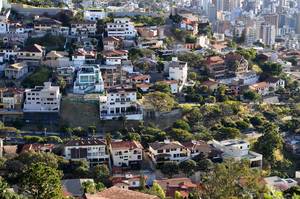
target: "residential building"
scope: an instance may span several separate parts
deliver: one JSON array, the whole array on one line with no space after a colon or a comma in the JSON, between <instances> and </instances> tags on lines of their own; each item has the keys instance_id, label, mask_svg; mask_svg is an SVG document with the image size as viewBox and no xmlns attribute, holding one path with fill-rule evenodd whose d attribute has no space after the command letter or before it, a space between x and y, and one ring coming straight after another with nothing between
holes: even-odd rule
<instances>
[{"instance_id":1,"label":"residential building","mask_svg":"<svg viewBox=\"0 0 300 199\"><path fill-rule=\"evenodd\" d=\"M65 81L67 85L73 85L74 76L75 72L75 68L72 66L66 66L64 67L60 67L56 68L56 73L57 77L61 78Z\"/></svg>"},{"instance_id":2,"label":"residential building","mask_svg":"<svg viewBox=\"0 0 300 199\"><path fill-rule=\"evenodd\" d=\"M83 22L76 22L71 24L70 34L73 36L82 36L91 35L95 35L97 30L96 22L94 21L85 21Z\"/></svg>"},{"instance_id":3,"label":"residential building","mask_svg":"<svg viewBox=\"0 0 300 199\"><path fill-rule=\"evenodd\" d=\"M82 65L77 73L77 76L73 86L73 92L79 94L91 93L98 92L103 92L104 90L104 84L101 73L99 65Z\"/></svg>"},{"instance_id":4,"label":"residential building","mask_svg":"<svg viewBox=\"0 0 300 199\"><path fill-rule=\"evenodd\" d=\"M107 37L103 38L103 47L104 51L108 51L115 50L120 48L122 44L122 40L121 39L117 37L111 36L112 37Z\"/></svg>"},{"instance_id":5,"label":"residential building","mask_svg":"<svg viewBox=\"0 0 300 199\"><path fill-rule=\"evenodd\" d=\"M23 102L24 89L13 88L0 88L0 109L13 110L20 110Z\"/></svg>"},{"instance_id":6,"label":"residential building","mask_svg":"<svg viewBox=\"0 0 300 199\"><path fill-rule=\"evenodd\" d=\"M88 21L96 21L104 19L106 16L107 18L107 14L104 10L98 9L87 9L89 10L84 10L83 15L84 15L84 19Z\"/></svg>"},{"instance_id":7,"label":"residential building","mask_svg":"<svg viewBox=\"0 0 300 199\"><path fill-rule=\"evenodd\" d=\"M179 91L181 91L182 87L186 84L187 80L188 68L187 62L179 61L178 62L177 56L176 58L172 58L172 61L168 63L168 71L169 79L172 80L176 80L178 83L179 87Z\"/></svg>"},{"instance_id":8,"label":"residential building","mask_svg":"<svg viewBox=\"0 0 300 199\"><path fill-rule=\"evenodd\" d=\"M25 112L59 112L60 108L61 92L60 94L59 86L53 86L52 87L51 82L46 82L45 81L44 86L37 86L33 89L26 89L25 92L25 100L23 110Z\"/></svg>"},{"instance_id":9,"label":"residential building","mask_svg":"<svg viewBox=\"0 0 300 199\"><path fill-rule=\"evenodd\" d=\"M146 83L150 83L150 75L136 74L135 74L129 77L130 84L131 83L135 84Z\"/></svg>"},{"instance_id":10,"label":"residential building","mask_svg":"<svg viewBox=\"0 0 300 199\"><path fill-rule=\"evenodd\" d=\"M35 44L31 46L28 46L18 51L17 57L19 60L23 60L30 63L31 64L39 64L41 62L45 55L45 48L43 46L36 44Z\"/></svg>"},{"instance_id":11,"label":"residential building","mask_svg":"<svg viewBox=\"0 0 300 199\"><path fill-rule=\"evenodd\" d=\"M225 64L225 62L223 58L219 56L210 56L212 57L208 57L205 63L206 68L207 68L210 75L211 76L216 79L221 79L225 77L227 73L227 68Z\"/></svg>"},{"instance_id":12,"label":"residential building","mask_svg":"<svg viewBox=\"0 0 300 199\"><path fill-rule=\"evenodd\" d=\"M183 142L182 145L187 148L190 152L191 159L192 158L196 156L201 154L202 155L206 157L209 157L213 151L214 149L214 148L210 146L210 145L203 141L197 141L193 140L188 142Z\"/></svg>"},{"instance_id":13,"label":"residential building","mask_svg":"<svg viewBox=\"0 0 300 199\"><path fill-rule=\"evenodd\" d=\"M286 178L286 179L276 176L272 176L268 177L265 177L264 180L265 184L280 191L284 191L292 187L298 186L298 182L295 180L291 178Z\"/></svg>"},{"instance_id":14,"label":"residential building","mask_svg":"<svg viewBox=\"0 0 300 199\"><path fill-rule=\"evenodd\" d=\"M62 25L62 23L60 21L46 17L42 17L36 16L33 23L33 27L35 32L49 33L53 32L51 31L56 28L57 29L61 27Z\"/></svg>"},{"instance_id":15,"label":"residential building","mask_svg":"<svg viewBox=\"0 0 300 199\"><path fill-rule=\"evenodd\" d=\"M134 26L133 22L131 22L129 18L114 18L114 22L112 23L107 23L106 28L106 29L108 36L122 37L125 38L132 38L136 36L137 34L137 32Z\"/></svg>"},{"instance_id":16,"label":"residential building","mask_svg":"<svg viewBox=\"0 0 300 199\"><path fill-rule=\"evenodd\" d=\"M65 67L70 66L71 62L67 52L63 51L50 51L50 52L46 54L44 64L52 68Z\"/></svg>"},{"instance_id":17,"label":"residential building","mask_svg":"<svg viewBox=\"0 0 300 199\"><path fill-rule=\"evenodd\" d=\"M120 196L125 199L125 198L132 199L159 199L159 197L157 196L146 194L136 191L134 191L113 186L113 187L106 189L105 190L94 194L90 194L86 193L83 198L86 199L120 199Z\"/></svg>"},{"instance_id":18,"label":"residential building","mask_svg":"<svg viewBox=\"0 0 300 199\"><path fill-rule=\"evenodd\" d=\"M257 35L257 31L258 32L255 26L253 27L247 27L245 30L245 44L247 45L251 45L257 41L259 37L259 35Z\"/></svg>"},{"instance_id":19,"label":"residential building","mask_svg":"<svg viewBox=\"0 0 300 199\"><path fill-rule=\"evenodd\" d=\"M131 88L115 87L116 88L111 88L107 90L106 99L102 102L100 102L100 119L104 120L108 120L117 119L124 116L125 117L129 120L142 120L143 118L143 114L142 110L140 106L137 102L137 98L136 89Z\"/></svg>"},{"instance_id":20,"label":"residential building","mask_svg":"<svg viewBox=\"0 0 300 199\"><path fill-rule=\"evenodd\" d=\"M223 152L222 157L224 159L228 159L232 158L235 160L239 161L243 159L246 159L250 161L250 167L253 168L261 168L262 166L262 155L252 151L250 151L250 145L247 141L241 140L228 140L220 141L213 140L211 143L215 148Z\"/></svg>"},{"instance_id":21,"label":"residential building","mask_svg":"<svg viewBox=\"0 0 300 199\"><path fill-rule=\"evenodd\" d=\"M269 86L267 82L263 81L263 82L256 83L249 86L249 89L256 92L261 95L265 95L269 94Z\"/></svg>"},{"instance_id":22,"label":"residential building","mask_svg":"<svg viewBox=\"0 0 300 199\"><path fill-rule=\"evenodd\" d=\"M7 77L9 79L19 79L25 76L28 72L28 66L26 62L25 61L21 61L23 62L20 62L8 65L4 70L5 70L5 77Z\"/></svg>"},{"instance_id":23,"label":"residential building","mask_svg":"<svg viewBox=\"0 0 300 199\"><path fill-rule=\"evenodd\" d=\"M41 152L46 153L50 152L51 153L55 146L54 144L45 144L36 143L32 144L27 144L23 145L22 149L21 149L20 153L31 152L35 152L39 153Z\"/></svg>"},{"instance_id":24,"label":"residential building","mask_svg":"<svg viewBox=\"0 0 300 199\"><path fill-rule=\"evenodd\" d=\"M190 150L183 145L177 141L164 140L163 142L158 142L158 141L151 143L149 143L149 154L154 163L159 164L168 161L172 161L181 162L190 159Z\"/></svg>"},{"instance_id":25,"label":"residential building","mask_svg":"<svg viewBox=\"0 0 300 199\"><path fill-rule=\"evenodd\" d=\"M248 61L241 55L237 53L236 53L231 52L226 54L224 59L225 61L225 63L228 69L229 76L235 76L240 75L248 71Z\"/></svg>"},{"instance_id":26,"label":"residential building","mask_svg":"<svg viewBox=\"0 0 300 199\"><path fill-rule=\"evenodd\" d=\"M77 69L81 67L82 65L86 64L90 64L95 63L95 61L97 57L97 52L92 50L93 51L89 51L82 49L84 48L78 48L74 54L73 54L71 59L74 67Z\"/></svg>"},{"instance_id":27,"label":"residential building","mask_svg":"<svg viewBox=\"0 0 300 199\"><path fill-rule=\"evenodd\" d=\"M273 46L271 45L275 44L275 39L276 33L275 26L273 25L268 24L264 24L263 26L262 24L262 42L266 45Z\"/></svg>"},{"instance_id":28,"label":"residential building","mask_svg":"<svg viewBox=\"0 0 300 199\"><path fill-rule=\"evenodd\" d=\"M187 198L189 197L189 193L193 192L198 186L191 181L191 179L187 178L169 178L171 179L167 179L155 180L156 184L157 182L165 192L167 197L174 198L175 198L175 192L180 192L182 198Z\"/></svg>"},{"instance_id":29,"label":"residential building","mask_svg":"<svg viewBox=\"0 0 300 199\"><path fill-rule=\"evenodd\" d=\"M107 147L105 141L97 139L98 138L93 138L91 139L85 139L71 140L64 145L64 158L68 160L85 160L89 162L90 166L94 166L96 165L106 163L104 164L109 164L109 162L110 156L109 156Z\"/></svg>"},{"instance_id":30,"label":"residential building","mask_svg":"<svg viewBox=\"0 0 300 199\"><path fill-rule=\"evenodd\" d=\"M118 167L140 168L143 157L143 148L141 144L137 141L112 141L110 145L110 150L112 158L113 166Z\"/></svg>"},{"instance_id":31,"label":"residential building","mask_svg":"<svg viewBox=\"0 0 300 199\"><path fill-rule=\"evenodd\" d=\"M130 173L124 173L126 174L121 173L123 174L117 174L112 176L112 182L113 186L116 186L120 188L135 189L136 189L140 188L141 184L141 175L134 175ZM146 181L147 177L145 176L143 176Z\"/></svg>"},{"instance_id":32,"label":"residential building","mask_svg":"<svg viewBox=\"0 0 300 199\"><path fill-rule=\"evenodd\" d=\"M183 30L184 30L192 34L193 35L199 34L198 33L198 18L193 15L189 14L181 14L183 18L180 23L179 26L180 29Z\"/></svg>"},{"instance_id":33,"label":"residential building","mask_svg":"<svg viewBox=\"0 0 300 199\"><path fill-rule=\"evenodd\" d=\"M108 51L103 51L103 53L102 53L105 60L106 65L121 65L122 63L122 61L124 61L128 60L128 51L126 50L110 50Z\"/></svg>"},{"instance_id":34,"label":"residential building","mask_svg":"<svg viewBox=\"0 0 300 199\"><path fill-rule=\"evenodd\" d=\"M127 77L127 73L128 72L124 71L124 65L112 65L114 66L108 65L101 65L100 67L102 75L103 80L104 82L104 86L106 89L122 85L122 84L126 83Z\"/></svg>"},{"instance_id":35,"label":"residential building","mask_svg":"<svg viewBox=\"0 0 300 199\"><path fill-rule=\"evenodd\" d=\"M268 84L270 89L271 88L274 90L272 91L276 91L281 88L283 88L281 89L285 88L285 81L282 79L275 77L270 77L265 80Z\"/></svg>"}]
</instances>

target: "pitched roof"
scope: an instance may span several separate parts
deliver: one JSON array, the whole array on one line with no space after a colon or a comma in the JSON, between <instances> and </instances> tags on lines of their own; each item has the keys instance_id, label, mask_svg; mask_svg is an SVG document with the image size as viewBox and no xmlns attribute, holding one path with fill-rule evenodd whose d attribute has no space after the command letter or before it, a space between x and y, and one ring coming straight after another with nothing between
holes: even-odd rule
<instances>
[{"instance_id":1,"label":"pitched roof","mask_svg":"<svg viewBox=\"0 0 300 199\"><path fill-rule=\"evenodd\" d=\"M168 186L179 187L183 186L183 185L187 187L196 187L197 185L193 183L192 183L191 179L187 178L170 178L172 179L168 179L156 180L156 182L165 190L166 190Z\"/></svg>"},{"instance_id":2,"label":"pitched roof","mask_svg":"<svg viewBox=\"0 0 300 199\"><path fill-rule=\"evenodd\" d=\"M209 65L213 65L224 64L224 59L222 57L218 56L210 56L212 57L208 57L206 61L206 64Z\"/></svg>"},{"instance_id":3,"label":"pitched roof","mask_svg":"<svg viewBox=\"0 0 300 199\"><path fill-rule=\"evenodd\" d=\"M21 51L30 52L36 52L40 53L44 51L44 47L40 45L36 44L33 45L29 46L28 46L22 49Z\"/></svg>"},{"instance_id":4,"label":"pitched roof","mask_svg":"<svg viewBox=\"0 0 300 199\"><path fill-rule=\"evenodd\" d=\"M181 144L191 150L199 150L199 152L210 153L212 151L212 147L210 145L203 141L188 141L190 142L185 142Z\"/></svg>"},{"instance_id":5,"label":"pitched roof","mask_svg":"<svg viewBox=\"0 0 300 199\"><path fill-rule=\"evenodd\" d=\"M113 56L118 56L127 55L128 53L128 51L126 50L106 50L108 51L103 51L103 55L108 57Z\"/></svg>"},{"instance_id":6,"label":"pitched roof","mask_svg":"<svg viewBox=\"0 0 300 199\"><path fill-rule=\"evenodd\" d=\"M135 148L143 149L142 145L137 141L114 141L116 142L112 142L111 145L112 149L137 149Z\"/></svg>"},{"instance_id":7,"label":"pitched roof","mask_svg":"<svg viewBox=\"0 0 300 199\"><path fill-rule=\"evenodd\" d=\"M94 194L85 194L85 199L159 199L157 196L146 194L140 192L124 189L123 189L116 187L112 187L110 188L104 190L104 191Z\"/></svg>"},{"instance_id":8,"label":"pitched roof","mask_svg":"<svg viewBox=\"0 0 300 199\"><path fill-rule=\"evenodd\" d=\"M99 139L93 138L91 139L83 139L71 140L64 145L67 146L79 146L94 145L106 145L104 141Z\"/></svg>"},{"instance_id":9,"label":"pitched roof","mask_svg":"<svg viewBox=\"0 0 300 199\"><path fill-rule=\"evenodd\" d=\"M150 147L155 150L159 150L168 149L182 147L180 148L185 148L182 144L177 141L165 142L161 142L155 141L157 142L149 143L149 145Z\"/></svg>"}]
</instances>

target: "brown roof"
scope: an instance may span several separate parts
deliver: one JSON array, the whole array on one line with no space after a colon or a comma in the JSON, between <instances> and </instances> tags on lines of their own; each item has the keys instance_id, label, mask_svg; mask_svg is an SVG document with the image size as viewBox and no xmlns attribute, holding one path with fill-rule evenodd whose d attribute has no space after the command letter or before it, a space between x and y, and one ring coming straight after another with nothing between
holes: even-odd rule
<instances>
[{"instance_id":1,"label":"brown roof","mask_svg":"<svg viewBox=\"0 0 300 199\"><path fill-rule=\"evenodd\" d=\"M142 145L137 141L115 141L117 142L112 142L111 145L112 149L137 149L135 148L143 149Z\"/></svg>"},{"instance_id":2,"label":"brown roof","mask_svg":"<svg viewBox=\"0 0 300 199\"><path fill-rule=\"evenodd\" d=\"M85 194L84 198L87 199L159 199L157 196L146 194L140 192L124 189L123 189L116 187L113 187L109 188L104 190L104 191L94 194Z\"/></svg>"},{"instance_id":3,"label":"brown roof","mask_svg":"<svg viewBox=\"0 0 300 199\"><path fill-rule=\"evenodd\" d=\"M135 75L130 77L131 80L146 80L150 78L150 75L146 75L140 74L139 75Z\"/></svg>"},{"instance_id":4,"label":"brown roof","mask_svg":"<svg viewBox=\"0 0 300 199\"><path fill-rule=\"evenodd\" d=\"M161 142L155 141L157 142L149 143L149 145L150 147L155 150L159 150L168 149L181 147L179 148L185 148L182 144L177 141L171 141L167 143L165 142Z\"/></svg>"},{"instance_id":5,"label":"brown roof","mask_svg":"<svg viewBox=\"0 0 300 199\"><path fill-rule=\"evenodd\" d=\"M109 56L107 57L114 56L124 55L128 54L128 51L126 50L106 50L108 51L104 51L103 54L105 56Z\"/></svg>"},{"instance_id":6,"label":"brown roof","mask_svg":"<svg viewBox=\"0 0 300 199\"><path fill-rule=\"evenodd\" d=\"M210 56L212 57L208 57L206 61L206 64L209 65L213 65L224 64L224 59L222 57L218 56Z\"/></svg>"},{"instance_id":7,"label":"brown roof","mask_svg":"<svg viewBox=\"0 0 300 199\"><path fill-rule=\"evenodd\" d=\"M210 153L212 151L212 147L210 145L203 141L192 141L188 142L185 142L181 144L191 150L199 150L199 152L208 153Z\"/></svg>"},{"instance_id":8,"label":"brown roof","mask_svg":"<svg viewBox=\"0 0 300 199\"><path fill-rule=\"evenodd\" d=\"M36 44L34 44L34 45L23 48L21 51L30 52L36 52L40 53L44 51L44 47L40 45Z\"/></svg>"},{"instance_id":9,"label":"brown roof","mask_svg":"<svg viewBox=\"0 0 300 199\"><path fill-rule=\"evenodd\" d=\"M269 85L265 82L261 82L253 84L248 88L252 89L256 89L254 90L261 88L265 88Z\"/></svg>"},{"instance_id":10,"label":"brown roof","mask_svg":"<svg viewBox=\"0 0 300 199\"><path fill-rule=\"evenodd\" d=\"M170 178L172 179L168 179L156 180L156 181L165 191L168 186L173 186L173 187L177 186L179 187L185 185L183 186L190 187L196 187L197 185L193 183L192 183L191 179L187 178Z\"/></svg>"}]
</instances>

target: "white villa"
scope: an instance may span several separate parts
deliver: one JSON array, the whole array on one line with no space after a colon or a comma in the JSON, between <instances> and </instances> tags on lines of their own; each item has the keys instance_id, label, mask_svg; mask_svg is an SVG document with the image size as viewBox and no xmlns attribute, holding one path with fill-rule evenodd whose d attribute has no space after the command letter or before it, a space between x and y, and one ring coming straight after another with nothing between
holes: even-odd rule
<instances>
[{"instance_id":1,"label":"white villa","mask_svg":"<svg viewBox=\"0 0 300 199\"><path fill-rule=\"evenodd\" d=\"M137 100L136 89L128 88L117 87L115 88L108 89L106 97L104 101L100 102L100 119L105 120L110 120L117 119L123 116L124 116L129 120L142 120L143 118L143 113L141 108L137 102Z\"/></svg>"},{"instance_id":2,"label":"white villa","mask_svg":"<svg viewBox=\"0 0 300 199\"><path fill-rule=\"evenodd\" d=\"M79 94L92 93L99 92L103 92L104 90L104 84L101 73L99 65L82 65L77 73L77 77L73 87L73 92Z\"/></svg>"}]
</instances>

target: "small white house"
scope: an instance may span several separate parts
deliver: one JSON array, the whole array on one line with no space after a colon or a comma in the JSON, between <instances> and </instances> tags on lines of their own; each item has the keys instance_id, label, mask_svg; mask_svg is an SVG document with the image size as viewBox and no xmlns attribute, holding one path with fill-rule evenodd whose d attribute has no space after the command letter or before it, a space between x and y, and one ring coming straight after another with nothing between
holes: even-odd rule
<instances>
[{"instance_id":1,"label":"small white house","mask_svg":"<svg viewBox=\"0 0 300 199\"><path fill-rule=\"evenodd\" d=\"M139 167L142 161L143 157L143 148L141 144L137 141L113 141L111 144L110 149L114 166L119 167L123 166L128 167Z\"/></svg>"}]
</instances>

